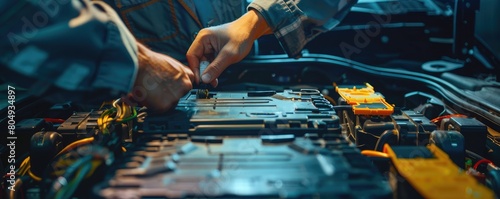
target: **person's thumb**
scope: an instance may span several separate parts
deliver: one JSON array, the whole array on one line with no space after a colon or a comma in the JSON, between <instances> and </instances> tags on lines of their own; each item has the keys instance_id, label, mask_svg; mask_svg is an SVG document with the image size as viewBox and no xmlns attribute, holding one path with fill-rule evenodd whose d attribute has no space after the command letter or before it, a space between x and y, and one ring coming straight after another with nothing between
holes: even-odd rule
<instances>
[{"instance_id":1,"label":"person's thumb","mask_svg":"<svg viewBox=\"0 0 500 199\"><path fill-rule=\"evenodd\" d=\"M221 51L213 61L209 64L207 68L203 73L201 78L203 83L207 83L207 84L212 82L221 75L221 74L229 65L234 63L234 52L227 50L224 47Z\"/></svg>"}]
</instances>

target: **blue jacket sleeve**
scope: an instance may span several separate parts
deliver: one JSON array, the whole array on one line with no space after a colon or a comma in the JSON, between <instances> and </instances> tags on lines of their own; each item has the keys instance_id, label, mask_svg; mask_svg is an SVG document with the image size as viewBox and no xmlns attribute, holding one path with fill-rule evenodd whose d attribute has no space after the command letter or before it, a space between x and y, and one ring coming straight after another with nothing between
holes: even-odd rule
<instances>
[{"instance_id":1,"label":"blue jacket sleeve","mask_svg":"<svg viewBox=\"0 0 500 199\"><path fill-rule=\"evenodd\" d=\"M63 0L29 1L22 0L0 3L0 25L0 33L3 37L0 41L0 66L5 69L2 77L8 81L25 88L32 94L37 95L62 97L66 100L76 100L98 95L102 97L116 97L131 90L136 77L138 65L137 54L137 45L134 38L121 21L116 13L106 4L102 2L90 2L86 0Z\"/></svg>"},{"instance_id":2,"label":"blue jacket sleeve","mask_svg":"<svg viewBox=\"0 0 500 199\"><path fill-rule=\"evenodd\" d=\"M311 40L318 35L323 32L330 30L334 27L339 24L357 0L254 0L248 7L248 9L254 9L260 13L265 19L273 31L275 36L280 42L287 54L291 57L300 57L302 48Z\"/></svg>"}]
</instances>

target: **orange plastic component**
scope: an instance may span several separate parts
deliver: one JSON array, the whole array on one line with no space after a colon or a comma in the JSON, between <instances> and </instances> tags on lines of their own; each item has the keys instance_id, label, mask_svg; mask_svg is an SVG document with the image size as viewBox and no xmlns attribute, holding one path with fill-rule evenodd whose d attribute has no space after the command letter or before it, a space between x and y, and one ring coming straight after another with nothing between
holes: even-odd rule
<instances>
[{"instance_id":1,"label":"orange plastic component","mask_svg":"<svg viewBox=\"0 0 500 199\"><path fill-rule=\"evenodd\" d=\"M373 87L367 83L365 85L357 86L336 86L336 90L343 99L350 105L352 105L354 114L357 115L391 115L394 111L394 107L385 101L384 97L380 94L375 92Z\"/></svg>"},{"instance_id":2,"label":"orange plastic component","mask_svg":"<svg viewBox=\"0 0 500 199\"><path fill-rule=\"evenodd\" d=\"M434 157L435 158L398 158L390 146L386 144L383 149L390 157L393 165L399 174L401 176L410 183L413 188L424 198L431 199L452 198L456 199L460 198L471 199L490 199L494 198L493 192L489 189L475 180L472 176L467 175L464 171L457 167L449 158L447 154L434 145L428 145L427 147Z\"/></svg>"}]
</instances>

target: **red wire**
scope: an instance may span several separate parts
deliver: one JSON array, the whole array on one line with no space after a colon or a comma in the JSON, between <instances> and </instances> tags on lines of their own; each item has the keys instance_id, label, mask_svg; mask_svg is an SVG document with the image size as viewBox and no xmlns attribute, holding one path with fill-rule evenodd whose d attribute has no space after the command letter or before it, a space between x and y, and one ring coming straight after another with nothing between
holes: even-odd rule
<instances>
[{"instance_id":1,"label":"red wire","mask_svg":"<svg viewBox=\"0 0 500 199\"><path fill-rule=\"evenodd\" d=\"M58 123L64 123L65 120L57 118L45 118L43 119L47 122Z\"/></svg>"},{"instance_id":2,"label":"red wire","mask_svg":"<svg viewBox=\"0 0 500 199\"><path fill-rule=\"evenodd\" d=\"M480 160L474 164L473 168L476 170L477 170L477 168L480 164L485 163L489 163L493 164L493 162L489 160L485 159L482 159Z\"/></svg>"},{"instance_id":3,"label":"red wire","mask_svg":"<svg viewBox=\"0 0 500 199\"><path fill-rule=\"evenodd\" d=\"M451 114L449 115L448 115L437 117L431 120L431 122L435 123L442 122L440 121L447 118L456 117L467 117L466 115L460 114Z\"/></svg>"}]
</instances>

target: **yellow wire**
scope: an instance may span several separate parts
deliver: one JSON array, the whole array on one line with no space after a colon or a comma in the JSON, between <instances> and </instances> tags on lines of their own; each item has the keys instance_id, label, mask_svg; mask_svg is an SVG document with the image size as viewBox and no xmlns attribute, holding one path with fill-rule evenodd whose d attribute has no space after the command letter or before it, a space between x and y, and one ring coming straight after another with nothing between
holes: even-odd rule
<instances>
[{"instance_id":1,"label":"yellow wire","mask_svg":"<svg viewBox=\"0 0 500 199\"><path fill-rule=\"evenodd\" d=\"M121 104L122 108L122 113L119 117L120 120L118 121L122 121L128 114L129 109L128 108L125 104L126 103L123 103Z\"/></svg>"},{"instance_id":2,"label":"yellow wire","mask_svg":"<svg viewBox=\"0 0 500 199\"><path fill-rule=\"evenodd\" d=\"M100 131L103 132L104 128L104 116L106 112L105 110L98 119L97 121L98 125Z\"/></svg>"},{"instance_id":3,"label":"yellow wire","mask_svg":"<svg viewBox=\"0 0 500 199\"><path fill-rule=\"evenodd\" d=\"M31 168L30 163L30 158L29 156L24 159L19 168L18 173L21 176L26 175L26 173L36 181L40 181L42 179L41 178L32 173L30 169ZM70 144L60 151L56 156L58 156L78 146L79 145L88 144L94 141L94 140L93 136L89 138L85 138L74 142ZM70 165L73 161L70 160L66 158L63 158L64 162L62 162L64 166ZM61 162L57 164L60 166Z\"/></svg>"},{"instance_id":4,"label":"yellow wire","mask_svg":"<svg viewBox=\"0 0 500 199\"><path fill-rule=\"evenodd\" d=\"M104 116L106 112L105 110L98 119L97 121L99 129L101 130L102 133L104 129Z\"/></svg>"},{"instance_id":5,"label":"yellow wire","mask_svg":"<svg viewBox=\"0 0 500 199\"><path fill-rule=\"evenodd\" d=\"M118 117L122 114L122 110L120 105L116 104L121 100L119 98L117 101L116 99L113 103L113 106L116 110L116 114L113 119L114 120L118 119Z\"/></svg>"},{"instance_id":6,"label":"yellow wire","mask_svg":"<svg viewBox=\"0 0 500 199\"><path fill-rule=\"evenodd\" d=\"M19 171L19 175L22 176L26 175L27 171L30 169L30 165L29 164L27 165L23 168L21 168L23 169Z\"/></svg>"},{"instance_id":7,"label":"yellow wire","mask_svg":"<svg viewBox=\"0 0 500 199\"><path fill-rule=\"evenodd\" d=\"M26 157L23 161L20 166L20 168L24 166L25 164L29 163L30 159L29 155L28 157Z\"/></svg>"},{"instance_id":8,"label":"yellow wire","mask_svg":"<svg viewBox=\"0 0 500 199\"><path fill-rule=\"evenodd\" d=\"M115 100L112 104L114 108L112 109L105 110L98 119L97 122L100 131L104 134L108 134L109 132L108 126L109 126L111 122L115 121L118 122L122 122L126 119L129 120L129 117L132 117L136 115L135 108L126 104L127 103L123 102L120 105L118 104L119 100Z\"/></svg>"},{"instance_id":9,"label":"yellow wire","mask_svg":"<svg viewBox=\"0 0 500 199\"><path fill-rule=\"evenodd\" d=\"M104 132L105 128L106 130L107 123L106 125L109 116L107 114L103 114L102 119L101 132L105 133Z\"/></svg>"},{"instance_id":10,"label":"yellow wire","mask_svg":"<svg viewBox=\"0 0 500 199\"><path fill-rule=\"evenodd\" d=\"M24 159L19 168L18 174L21 176L25 175L26 173L30 168L30 158L28 155L28 157Z\"/></svg>"},{"instance_id":11,"label":"yellow wire","mask_svg":"<svg viewBox=\"0 0 500 199\"><path fill-rule=\"evenodd\" d=\"M103 123L103 118L106 111L103 111L103 112L99 117L97 121L98 125L100 129L101 130L102 130L102 126L104 122Z\"/></svg>"},{"instance_id":12,"label":"yellow wire","mask_svg":"<svg viewBox=\"0 0 500 199\"><path fill-rule=\"evenodd\" d=\"M116 100L111 103L112 105L116 110L115 112L110 111L110 109L104 111L98 119L97 121L98 125L100 131L106 134L107 132L107 123L111 122L116 119L122 114L122 110L120 107L120 105L116 104L121 100L117 99L119 100ZM112 113L116 113L116 115L112 118L110 120L110 115L114 114Z\"/></svg>"},{"instance_id":13,"label":"yellow wire","mask_svg":"<svg viewBox=\"0 0 500 199\"><path fill-rule=\"evenodd\" d=\"M19 172L19 175L24 176L25 174L26 176L27 170L28 172L31 167L29 163L22 169L23 170Z\"/></svg>"},{"instance_id":14,"label":"yellow wire","mask_svg":"<svg viewBox=\"0 0 500 199\"><path fill-rule=\"evenodd\" d=\"M113 121L114 119L115 118L111 118L109 114L106 114L104 117L103 132L106 132L107 135L108 131L108 127L109 123Z\"/></svg>"},{"instance_id":15,"label":"yellow wire","mask_svg":"<svg viewBox=\"0 0 500 199\"><path fill-rule=\"evenodd\" d=\"M116 119L117 119L118 115L112 116L110 115L114 114L118 114L118 112L114 110L108 109L109 110L104 111L102 115L98 118L98 124L99 128L104 134L108 134L110 132L108 132L109 130L107 129L109 124L110 123ZM122 112L120 107L116 106L115 108L119 108L120 110L119 112L121 113Z\"/></svg>"},{"instance_id":16,"label":"yellow wire","mask_svg":"<svg viewBox=\"0 0 500 199\"><path fill-rule=\"evenodd\" d=\"M118 118L117 121L120 122L125 118L129 117L130 116L132 111L130 106L126 105L127 104L123 102L122 104L121 111L122 109L121 114Z\"/></svg>"},{"instance_id":17,"label":"yellow wire","mask_svg":"<svg viewBox=\"0 0 500 199\"><path fill-rule=\"evenodd\" d=\"M360 152L362 153L360 154L370 157L378 157L389 158L389 155L387 153L379 152L381 151L369 150L364 150Z\"/></svg>"},{"instance_id":18,"label":"yellow wire","mask_svg":"<svg viewBox=\"0 0 500 199\"><path fill-rule=\"evenodd\" d=\"M31 170L28 170L28 173L31 178L36 181L41 181L42 179L31 172Z\"/></svg>"},{"instance_id":19,"label":"yellow wire","mask_svg":"<svg viewBox=\"0 0 500 199\"><path fill-rule=\"evenodd\" d=\"M68 151L73 148L74 148L79 145L88 144L94 141L94 138L92 137L88 138L86 138L79 140L78 140L68 145L59 152L56 156L58 156Z\"/></svg>"}]
</instances>

